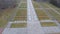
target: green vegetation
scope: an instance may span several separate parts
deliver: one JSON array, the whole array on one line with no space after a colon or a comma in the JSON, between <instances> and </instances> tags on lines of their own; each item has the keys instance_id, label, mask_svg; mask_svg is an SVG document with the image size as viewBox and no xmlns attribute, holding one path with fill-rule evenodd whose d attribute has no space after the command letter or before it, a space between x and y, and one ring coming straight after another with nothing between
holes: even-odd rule
<instances>
[{"instance_id":1,"label":"green vegetation","mask_svg":"<svg viewBox=\"0 0 60 34\"><path fill-rule=\"evenodd\" d=\"M1 16L0 17L0 28L2 28L6 27L7 24L9 19L14 12L13 10L15 9L11 8L12 9L9 8L4 10L3 11L3 12Z\"/></svg>"},{"instance_id":2,"label":"green vegetation","mask_svg":"<svg viewBox=\"0 0 60 34\"><path fill-rule=\"evenodd\" d=\"M27 0L21 0L21 2L27 2Z\"/></svg>"},{"instance_id":3,"label":"green vegetation","mask_svg":"<svg viewBox=\"0 0 60 34\"><path fill-rule=\"evenodd\" d=\"M11 28L23 28L27 27L27 23L13 23L11 26Z\"/></svg>"},{"instance_id":4,"label":"green vegetation","mask_svg":"<svg viewBox=\"0 0 60 34\"><path fill-rule=\"evenodd\" d=\"M2 12L3 16L5 16L6 18L10 18L10 17L14 12L15 9L9 8L11 9L5 9L3 13Z\"/></svg>"},{"instance_id":5,"label":"green vegetation","mask_svg":"<svg viewBox=\"0 0 60 34\"><path fill-rule=\"evenodd\" d=\"M60 8L57 7L49 3L44 3L47 7L47 5L53 8L59 12L60 14Z\"/></svg>"},{"instance_id":6,"label":"green vegetation","mask_svg":"<svg viewBox=\"0 0 60 34\"><path fill-rule=\"evenodd\" d=\"M8 21L12 15L13 14L15 13L13 12L17 11L15 9L17 8L7 8L9 9L4 9L1 14L1 11L0 14L0 28L2 28L6 27L6 26L8 22ZM16 20L27 20L27 16L26 18L27 14L27 9L19 9L19 10L15 18L13 19ZM27 3L22 3L20 7L21 8L27 8ZM26 2L28 0L21 0L22 2L25 1Z\"/></svg>"},{"instance_id":7,"label":"green vegetation","mask_svg":"<svg viewBox=\"0 0 60 34\"><path fill-rule=\"evenodd\" d=\"M27 9L19 9L14 19L15 20L27 20Z\"/></svg>"},{"instance_id":8,"label":"green vegetation","mask_svg":"<svg viewBox=\"0 0 60 34\"><path fill-rule=\"evenodd\" d=\"M35 8L40 8L40 7L39 3L35 2L32 2L34 7Z\"/></svg>"},{"instance_id":9,"label":"green vegetation","mask_svg":"<svg viewBox=\"0 0 60 34\"><path fill-rule=\"evenodd\" d=\"M56 16L60 16L59 14L58 14L54 11L50 9L48 11L51 15Z\"/></svg>"},{"instance_id":10,"label":"green vegetation","mask_svg":"<svg viewBox=\"0 0 60 34\"><path fill-rule=\"evenodd\" d=\"M57 24L53 22L41 22L42 27L48 27L53 26L57 26Z\"/></svg>"},{"instance_id":11,"label":"green vegetation","mask_svg":"<svg viewBox=\"0 0 60 34\"><path fill-rule=\"evenodd\" d=\"M45 3L40 2L39 4L45 8L49 8L49 7L45 5Z\"/></svg>"},{"instance_id":12,"label":"green vegetation","mask_svg":"<svg viewBox=\"0 0 60 34\"><path fill-rule=\"evenodd\" d=\"M44 3L52 7L53 8L59 9L57 7L49 3Z\"/></svg>"},{"instance_id":13,"label":"green vegetation","mask_svg":"<svg viewBox=\"0 0 60 34\"><path fill-rule=\"evenodd\" d=\"M35 9L38 17L40 21L41 20L48 20L49 18L44 11L39 9Z\"/></svg>"},{"instance_id":14,"label":"green vegetation","mask_svg":"<svg viewBox=\"0 0 60 34\"><path fill-rule=\"evenodd\" d=\"M27 3L21 3L20 7L18 8L27 8Z\"/></svg>"},{"instance_id":15,"label":"green vegetation","mask_svg":"<svg viewBox=\"0 0 60 34\"><path fill-rule=\"evenodd\" d=\"M48 10L51 15L54 16L55 19L60 22L60 15L55 12L52 10Z\"/></svg>"},{"instance_id":16,"label":"green vegetation","mask_svg":"<svg viewBox=\"0 0 60 34\"><path fill-rule=\"evenodd\" d=\"M0 28L5 28L7 24L7 20L3 18L0 18Z\"/></svg>"}]
</instances>

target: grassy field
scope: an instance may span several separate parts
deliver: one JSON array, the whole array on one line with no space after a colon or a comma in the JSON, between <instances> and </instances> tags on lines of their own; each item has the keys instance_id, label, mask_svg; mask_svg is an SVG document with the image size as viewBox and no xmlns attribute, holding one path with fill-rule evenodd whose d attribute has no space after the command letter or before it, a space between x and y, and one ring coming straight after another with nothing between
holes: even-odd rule
<instances>
[{"instance_id":1,"label":"grassy field","mask_svg":"<svg viewBox=\"0 0 60 34\"><path fill-rule=\"evenodd\" d=\"M20 7L18 8L27 8L27 3L21 3Z\"/></svg>"},{"instance_id":2,"label":"grassy field","mask_svg":"<svg viewBox=\"0 0 60 34\"><path fill-rule=\"evenodd\" d=\"M14 21L26 21L27 19L27 0L21 0L21 4L19 8L15 17L14 16ZM23 28L27 27L27 23L12 23L11 28Z\"/></svg>"},{"instance_id":3,"label":"grassy field","mask_svg":"<svg viewBox=\"0 0 60 34\"><path fill-rule=\"evenodd\" d=\"M7 18L11 18L10 17L14 12L15 9L13 8L8 9L4 10L4 13L2 13L4 17L5 15Z\"/></svg>"},{"instance_id":4,"label":"grassy field","mask_svg":"<svg viewBox=\"0 0 60 34\"><path fill-rule=\"evenodd\" d=\"M40 20L49 20L50 19L46 14L44 11L39 9L40 7L40 3L33 1L32 2L36 12L39 19ZM41 4L43 5L42 2ZM44 7L45 7L45 6L44 5ZM42 8L42 7L41 6L41 8ZM36 10L36 8L37 8L37 9Z\"/></svg>"},{"instance_id":5,"label":"grassy field","mask_svg":"<svg viewBox=\"0 0 60 34\"><path fill-rule=\"evenodd\" d=\"M47 6L47 7L49 6L56 10L60 13L60 8L57 7L49 3L44 3L45 6ZM47 5L49 5L47 6Z\"/></svg>"},{"instance_id":6,"label":"grassy field","mask_svg":"<svg viewBox=\"0 0 60 34\"><path fill-rule=\"evenodd\" d=\"M4 19L4 17L0 17L0 28L5 28L7 23L7 21L8 20Z\"/></svg>"},{"instance_id":7,"label":"grassy field","mask_svg":"<svg viewBox=\"0 0 60 34\"><path fill-rule=\"evenodd\" d=\"M27 27L27 23L13 23L11 26L11 28L23 28Z\"/></svg>"},{"instance_id":8,"label":"grassy field","mask_svg":"<svg viewBox=\"0 0 60 34\"><path fill-rule=\"evenodd\" d=\"M21 2L26 2L27 4L27 0L21 0Z\"/></svg>"},{"instance_id":9,"label":"grassy field","mask_svg":"<svg viewBox=\"0 0 60 34\"><path fill-rule=\"evenodd\" d=\"M57 7L49 3L40 3L45 9L46 7L49 8L48 6L52 7L54 9L58 12L60 13L60 8ZM47 9L50 14L53 16L54 16L54 17L60 24L60 15L55 12L51 9L48 10L49 9Z\"/></svg>"},{"instance_id":10,"label":"grassy field","mask_svg":"<svg viewBox=\"0 0 60 34\"><path fill-rule=\"evenodd\" d=\"M39 3L35 1L32 1L34 7L36 12L39 19L40 20L49 20L50 19L43 10L45 9L42 10L38 8L49 8L49 9L46 10L54 17L52 18L55 18L60 24L60 15L58 14L50 8L48 7L49 6L56 10L58 12L60 12L60 8L57 7L49 3L39 2ZM43 7L40 7L41 6Z\"/></svg>"},{"instance_id":11,"label":"grassy field","mask_svg":"<svg viewBox=\"0 0 60 34\"><path fill-rule=\"evenodd\" d=\"M19 20L27 20L27 9L19 9L14 19L14 21Z\"/></svg>"},{"instance_id":12,"label":"grassy field","mask_svg":"<svg viewBox=\"0 0 60 34\"><path fill-rule=\"evenodd\" d=\"M40 7L39 3L38 3L34 1L32 1L34 8L40 8Z\"/></svg>"},{"instance_id":13,"label":"grassy field","mask_svg":"<svg viewBox=\"0 0 60 34\"><path fill-rule=\"evenodd\" d=\"M14 12L13 10L15 10L11 8L10 10L10 8L8 9L3 10L3 12L1 16L0 17L0 28L2 28L6 27L6 25L8 22L8 20Z\"/></svg>"},{"instance_id":14,"label":"grassy field","mask_svg":"<svg viewBox=\"0 0 60 34\"><path fill-rule=\"evenodd\" d=\"M45 8L49 8L49 7L45 5L46 4L42 2L38 3Z\"/></svg>"},{"instance_id":15,"label":"grassy field","mask_svg":"<svg viewBox=\"0 0 60 34\"><path fill-rule=\"evenodd\" d=\"M57 26L57 24L53 22L42 22L40 23L42 27L46 27Z\"/></svg>"},{"instance_id":16,"label":"grassy field","mask_svg":"<svg viewBox=\"0 0 60 34\"><path fill-rule=\"evenodd\" d=\"M47 3L43 3L46 4L52 7L53 8L60 9L52 4L48 3Z\"/></svg>"},{"instance_id":17,"label":"grassy field","mask_svg":"<svg viewBox=\"0 0 60 34\"><path fill-rule=\"evenodd\" d=\"M48 10L49 13L53 16L54 16L55 19L60 22L60 15L55 12L52 10Z\"/></svg>"},{"instance_id":18,"label":"grassy field","mask_svg":"<svg viewBox=\"0 0 60 34\"><path fill-rule=\"evenodd\" d=\"M60 16L59 14L58 14L54 11L50 9L47 11L54 16Z\"/></svg>"},{"instance_id":19,"label":"grassy field","mask_svg":"<svg viewBox=\"0 0 60 34\"><path fill-rule=\"evenodd\" d=\"M16 15L14 19L15 22L17 20L20 21L18 20L23 21L27 20L27 5L26 1L28 0L21 0L21 4Z\"/></svg>"},{"instance_id":20,"label":"grassy field","mask_svg":"<svg viewBox=\"0 0 60 34\"><path fill-rule=\"evenodd\" d=\"M48 20L49 18L44 11L39 9L35 9L36 12L39 19L40 20Z\"/></svg>"}]
</instances>

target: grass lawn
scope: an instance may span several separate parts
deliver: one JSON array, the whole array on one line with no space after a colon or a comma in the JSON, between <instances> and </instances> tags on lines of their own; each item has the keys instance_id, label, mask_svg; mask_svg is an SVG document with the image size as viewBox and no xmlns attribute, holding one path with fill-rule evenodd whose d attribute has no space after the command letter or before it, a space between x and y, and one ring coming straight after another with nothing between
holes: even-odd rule
<instances>
[{"instance_id":1,"label":"grass lawn","mask_svg":"<svg viewBox=\"0 0 60 34\"><path fill-rule=\"evenodd\" d=\"M40 20L48 20L49 18L44 11L39 9L35 9L36 12L39 19Z\"/></svg>"},{"instance_id":2,"label":"grass lawn","mask_svg":"<svg viewBox=\"0 0 60 34\"><path fill-rule=\"evenodd\" d=\"M0 17L0 28L5 28L7 24L7 20L2 17L1 19Z\"/></svg>"},{"instance_id":3,"label":"grass lawn","mask_svg":"<svg viewBox=\"0 0 60 34\"><path fill-rule=\"evenodd\" d=\"M4 10L4 13L2 13L4 17L5 15L7 18L11 18L9 17L14 13L13 9L14 11L14 8L12 8Z\"/></svg>"},{"instance_id":4,"label":"grass lawn","mask_svg":"<svg viewBox=\"0 0 60 34\"><path fill-rule=\"evenodd\" d=\"M13 23L11 26L11 28L23 28L27 27L27 23Z\"/></svg>"},{"instance_id":5,"label":"grass lawn","mask_svg":"<svg viewBox=\"0 0 60 34\"><path fill-rule=\"evenodd\" d=\"M48 10L51 15L54 16L55 19L59 21L60 21L60 15L55 12L52 10Z\"/></svg>"},{"instance_id":6,"label":"grass lawn","mask_svg":"<svg viewBox=\"0 0 60 34\"><path fill-rule=\"evenodd\" d=\"M49 3L45 3L46 7L47 5L53 8L59 12L60 14L60 8L57 7Z\"/></svg>"},{"instance_id":7,"label":"grass lawn","mask_svg":"<svg viewBox=\"0 0 60 34\"><path fill-rule=\"evenodd\" d=\"M6 27L6 26L8 22L9 17L10 18L14 11L13 10L15 9L10 8L12 9L7 9L3 10L3 12L1 16L0 17L0 28L2 28Z\"/></svg>"},{"instance_id":8,"label":"grass lawn","mask_svg":"<svg viewBox=\"0 0 60 34\"><path fill-rule=\"evenodd\" d=\"M40 6L38 2L34 2L33 0L32 4L33 3L34 8L40 8Z\"/></svg>"},{"instance_id":9,"label":"grass lawn","mask_svg":"<svg viewBox=\"0 0 60 34\"><path fill-rule=\"evenodd\" d=\"M44 4L46 3L44 3L40 2L41 3L39 4L45 8L50 8Z\"/></svg>"},{"instance_id":10,"label":"grass lawn","mask_svg":"<svg viewBox=\"0 0 60 34\"><path fill-rule=\"evenodd\" d=\"M59 9L59 8L50 3L44 3L52 7L53 8Z\"/></svg>"},{"instance_id":11,"label":"grass lawn","mask_svg":"<svg viewBox=\"0 0 60 34\"><path fill-rule=\"evenodd\" d=\"M27 9L19 9L14 19L15 20L27 20Z\"/></svg>"},{"instance_id":12,"label":"grass lawn","mask_svg":"<svg viewBox=\"0 0 60 34\"><path fill-rule=\"evenodd\" d=\"M27 0L21 0L21 2L27 2Z\"/></svg>"},{"instance_id":13,"label":"grass lawn","mask_svg":"<svg viewBox=\"0 0 60 34\"><path fill-rule=\"evenodd\" d=\"M48 10L51 15L54 16L54 17L60 24L60 15L53 11L53 10L50 9ZM47 5L53 8L59 12L60 12L60 8L57 7L49 3L44 3L47 7Z\"/></svg>"},{"instance_id":14,"label":"grass lawn","mask_svg":"<svg viewBox=\"0 0 60 34\"><path fill-rule=\"evenodd\" d=\"M57 24L53 22L42 22L40 23L42 27L46 27L57 26Z\"/></svg>"},{"instance_id":15,"label":"grass lawn","mask_svg":"<svg viewBox=\"0 0 60 34\"><path fill-rule=\"evenodd\" d=\"M21 3L20 7L18 8L27 8L27 3Z\"/></svg>"},{"instance_id":16,"label":"grass lawn","mask_svg":"<svg viewBox=\"0 0 60 34\"><path fill-rule=\"evenodd\" d=\"M50 9L48 11L51 15L56 16L60 16L59 14L58 14L54 11Z\"/></svg>"}]
</instances>

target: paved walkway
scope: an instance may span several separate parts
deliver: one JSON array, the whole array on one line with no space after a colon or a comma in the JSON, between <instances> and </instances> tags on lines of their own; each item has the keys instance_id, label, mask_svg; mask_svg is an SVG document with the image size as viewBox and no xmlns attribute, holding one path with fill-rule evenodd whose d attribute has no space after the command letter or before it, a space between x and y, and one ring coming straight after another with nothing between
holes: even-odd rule
<instances>
[{"instance_id":1,"label":"paved walkway","mask_svg":"<svg viewBox=\"0 0 60 34\"><path fill-rule=\"evenodd\" d=\"M28 29L28 34L44 34L43 30L42 29L39 21L35 12L32 2L32 0L27 0L28 6L27 10L28 8L28 23L27 21L28 25L27 23Z\"/></svg>"},{"instance_id":2,"label":"paved walkway","mask_svg":"<svg viewBox=\"0 0 60 34\"><path fill-rule=\"evenodd\" d=\"M5 29L2 34L27 34L27 29L25 28L5 28Z\"/></svg>"}]
</instances>

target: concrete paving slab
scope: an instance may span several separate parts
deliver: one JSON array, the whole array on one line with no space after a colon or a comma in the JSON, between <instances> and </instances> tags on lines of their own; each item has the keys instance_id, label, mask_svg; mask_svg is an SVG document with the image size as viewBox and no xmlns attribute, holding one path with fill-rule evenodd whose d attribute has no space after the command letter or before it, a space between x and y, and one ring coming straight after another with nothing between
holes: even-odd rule
<instances>
[{"instance_id":1,"label":"concrete paving slab","mask_svg":"<svg viewBox=\"0 0 60 34\"><path fill-rule=\"evenodd\" d=\"M44 32L47 33L55 33L60 32L60 29L58 27L54 26L50 27L43 27Z\"/></svg>"},{"instance_id":2,"label":"concrete paving slab","mask_svg":"<svg viewBox=\"0 0 60 34\"><path fill-rule=\"evenodd\" d=\"M25 28L5 28L5 29L2 34L27 34L27 29Z\"/></svg>"}]
</instances>

